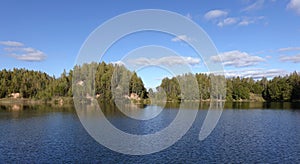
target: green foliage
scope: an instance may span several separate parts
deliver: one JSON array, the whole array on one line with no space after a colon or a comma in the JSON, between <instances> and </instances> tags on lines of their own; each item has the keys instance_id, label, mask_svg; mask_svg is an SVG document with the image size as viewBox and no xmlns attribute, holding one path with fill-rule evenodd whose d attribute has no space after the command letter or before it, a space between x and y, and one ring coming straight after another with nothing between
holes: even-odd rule
<instances>
[{"instance_id":1,"label":"green foliage","mask_svg":"<svg viewBox=\"0 0 300 164\"><path fill-rule=\"evenodd\" d=\"M152 97L161 101L166 96L168 101L195 100L206 100L211 99L211 93L221 93L220 95L215 95L217 99L224 99L225 95L225 90L221 92L219 90L225 87L218 84L214 84L215 88L211 87L211 81L216 82L222 79L220 76L201 74L186 74L176 77L163 79L160 86L156 88L157 92L155 92L151 89L148 94L141 78L137 76L136 72L131 72L123 66L103 63L96 63L84 64L80 66L76 66L68 72L64 70L59 78L52 77L42 72L23 69L18 69L8 70L4 69L0 71L0 98L10 97L12 93L19 93L22 98L31 98L45 100L50 100L54 97L70 97L73 95L72 86L72 79L77 84L83 85L75 88L77 93L85 93L82 88L87 89L87 93L91 96L94 92L100 100L107 100L111 101L114 99L129 96L132 92L144 99L148 97ZM272 79L263 78L259 80L255 80L251 78L244 78L236 77L226 79L226 101L243 100L248 100L252 97L249 95L257 95L262 97L267 101L289 101L300 100L300 74L294 71L292 74L283 77L279 76ZM192 87L198 86L199 96L196 89ZM194 81L198 84L193 85ZM83 87L85 85L88 87Z\"/></svg>"},{"instance_id":2,"label":"green foliage","mask_svg":"<svg viewBox=\"0 0 300 164\"><path fill-rule=\"evenodd\" d=\"M160 93L159 97L162 98L161 96L164 96L163 92L160 92L161 90L165 90L164 91L167 97L167 101L169 101L176 100L176 101L181 99L182 97L183 96L179 94L181 93L179 84L177 78L173 77L172 79L166 78L163 79L161 84L159 88L159 92Z\"/></svg>"},{"instance_id":3,"label":"green foliage","mask_svg":"<svg viewBox=\"0 0 300 164\"><path fill-rule=\"evenodd\" d=\"M200 98L200 100L205 100L210 98L210 79L208 75L206 74L197 74L195 75L198 83Z\"/></svg>"},{"instance_id":4,"label":"green foliage","mask_svg":"<svg viewBox=\"0 0 300 164\"><path fill-rule=\"evenodd\" d=\"M137 76L136 72L134 72L131 77L129 89L130 94L131 93L136 93L139 97L143 98L147 98L147 91L145 87L144 86L143 82L141 78Z\"/></svg>"},{"instance_id":5,"label":"green foliage","mask_svg":"<svg viewBox=\"0 0 300 164\"><path fill-rule=\"evenodd\" d=\"M8 71L4 69L4 70L0 71L0 78L1 76L0 85L0 98L8 97L13 93L20 93L21 97L26 98L37 98L37 94L40 92L44 91L50 84L50 82L53 78L49 76L45 73L43 73L39 71L31 71L24 69L18 69L8 70Z\"/></svg>"},{"instance_id":6,"label":"green foliage","mask_svg":"<svg viewBox=\"0 0 300 164\"><path fill-rule=\"evenodd\" d=\"M250 95L255 95L259 97L263 97L267 101L289 101L300 100L300 74L295 72L287 76L283 77L279 76L269 80L267 78L263 78L259 80L255 80L251 78L245 78L235 77L226 79L226 101L235 101L250 100ZM160 86L165 92L169 101L177 101L182 99L189 100L195 100L197 96L199 96L198 100L207 100L211 98L210 95L218 90L221 95L224 94L219 90L223 87L218 85L222 83L217 84L212 85L218 87L214 88L211 88L212 84L211 85L212 78L216 78L212 81L216 82L220 77L212 75L202 74L195 74L198 83L199 95L196 95L193 93L181 93L180 91L182 86L179 86L178 81L185 79L185 81L181 84L188 86L190 80L188 80L190 75L183 75L175 77L171 79L167 78L163 79ZM190 87L189 91L194 91Z\"/></svg>"},{"instance_id":7,"label":"green foliage","mask_svg":"<svg viewBox=\"0 0 300 164\"><path fill-rule=\"evenodd\" d=\"M70 97L73 95L72 90L72 80L75 78L75 86L77 83L88 84L92 84L84 88L90 96L94 93L99 96L99 99L106 100L112 100L113 98L112 89L124 87L122 92L119 92L121 96L129 95L132 93L136 93L141 98L147 98L147 92L141 79L135 72L131 72L122 66L103 63L98 63L84 64L81 66L75 66L74 69L69 71L68 74L65 69L59 78L52 77L39 71L31 71L24 69L5 70L0 71L0 98L10 97L11 93L20 93L21 97L26 98L31 98L45 100L50 100L54 97ZM83 87L76 87L78 93L83 93ZM125 91L124 86L128 85L126 93ZM76 71L76 77L73 77ZM86 94L81 96L87 96Z\"/></svg>"}]
</instances>

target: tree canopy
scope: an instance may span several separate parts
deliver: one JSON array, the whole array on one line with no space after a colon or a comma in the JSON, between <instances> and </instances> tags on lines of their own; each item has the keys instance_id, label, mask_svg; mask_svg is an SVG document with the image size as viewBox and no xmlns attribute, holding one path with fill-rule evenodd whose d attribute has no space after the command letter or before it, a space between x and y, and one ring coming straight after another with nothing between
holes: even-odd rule
<instances>
[{"instance_id":1,"label":"tree canopy","mask_svg":"<svg viewBox=\"0 0 300 164\"><path fill-rule=\"evenodd\" d=\"M252 78L247 78L235 77L226 79L226 101L238 101L255 99L252 97L261 97L267 101L289 101L300 100L300 73L294 72L289 75L283 76L278 76L271 79L263 78L259 80L255 80ZM175 101L183 99L188 100L193 100L197 96L192 93L180 93L180 87L178 81L182 78L188 79L189 76L195 76L198 82L199 96L199 100L206 100L210 99L210 93L213 91L211 87L211 78L215 75L209 74L211 75L198 73L194 75L183 75L171 78L164 78L158 88L162 88L166 93L168 101ZM189 80L185 81L188 86Z\"/></svg>"},{"instance_id":2,"label":"tree canopy","mask_svg":"<svg viewBox=\"0 0 300 164\"><path fill-rule=\"evenodd\" d=\"M94 83L91 88L88 88L90 92L95 90L95 94L99 96L100 99L112 99L112 88L115 88L119 86L111 86L119 83L122 78L126 77L130 79L130 83L128 84L129 90L126 94L136 93L140 98L147 98L147 92L142 80L138 77L136 73L128 70L123 66L116 65L112 64L107 64L103 62L101 63L97 63L85 64L81 66L75 66L74 69L68 72L64 70L60 77L50 76L45 73L39 71L35 71L23 69L18 69L8 70L4 69L0 71L0 98L5 98L10 97L12 93L20 93L21 98L30 98L37 99L50 100L54 97L70 97L73 95L72 90L72 82L74 71L80 71L80 76L82 77L77 77L77 81L79 78L83 83L91 79ZM118 81L112 82L112 78L115 71L116 70L122 70L122 74L117 73L113 80L117 79ZM90 72L94 70L97 72Z\"/></svg>"},{"instance_id":3,"label":"tree canopy","mask_svg":"<svg viewBox=\"0 0 300 164\"><path fill-rule=\"evenodd\" d=\"M165 93L168 101L195 100L206 100L210 99L211 92L218 88L211 88L211 79L215 77L212 73L210 75L201 73L180 75L172 78L164 78L161 83L156 89L155 93L152 88L148 93L141 78L134 72L129 71L123 66L103 63L96 63L84 64L81 66L76 66L68 72L64 70L60 77L51 76L40 71L35 71L24 69L18 69L8 70L4 69L0 71L0 98L5 98L9 97L14 93L20 93L20 97L25 98L32 98L37 99L50 100L54 97L72 97L72 82L73 78L77 79L76 83L90 83L88 90L91 94L93 92L101 99L111 99L119 97L129 96L133 93L144 99L149 96L163 98ZM283 76L278 76L271 79L264 78L257 80L250 78L235 77L226 79L226 100L230 101L251 100L255 97L260 97L267 101L289 101L300 100L300 74L295 71L289 75ZM80 77L73 77L75 71L80 71ZM189 85L195 78L198 85ZM198 86L199 94L196 91L192 86Z\"/></svg>"}]
</instances>

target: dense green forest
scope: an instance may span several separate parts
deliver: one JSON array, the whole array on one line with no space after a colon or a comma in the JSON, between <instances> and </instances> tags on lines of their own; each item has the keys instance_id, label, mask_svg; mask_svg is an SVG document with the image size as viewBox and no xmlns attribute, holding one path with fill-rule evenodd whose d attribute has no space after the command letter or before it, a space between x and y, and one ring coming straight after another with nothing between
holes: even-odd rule
<instances>
[{"instance_id":1,"label":"dense green forest","mask_svg":"<svg viewBox=\"0 0 300 164\"><path fill-rule=\"evenodd\" d=\"M61 76L57 78L53 76L50 76L45 73L38 71L32 71L24 69L17 69L9 70L3 69L0 73L0 98L6 98L11 97L11 93L20 93L20 97L25 98L37 99L46 100L50 100L56 97L72 97L72 80L74 71L81 71L75 75L81 75L81 77L77 77L77 80L81 79L82 81L87 80L91 73L90 69L95 67L95 81L94 88L96 95L99 95L98 99L112 99L112 92L111 79L113 75L115 69L121 69L125 72L131 77L130 81L130 85L129 89L128 94L135 93L142 98L146 98L147 92L141 79L135 72L131 72L126 69L122 66L115 65L103 63L97 63L85 64L82 66L75 66L74 69L68 72L64 71Z\"/></svg>"},{"instance_id":2,"label":"dense green forest","mask_svg":"<svg viewBox=\"0 0 300 164\"><path fill-rule=\"evenodd\" d=\"M84 64L81 66L74 66L74 77L72 77L75 85L74 90L77 93L74 95L85 97L92 95L95 93L99 100L109 100L121 98L122 100L125 96L129 96L133 93L136 94L139 98L146 99L148 95L145 87L141 78L137 76L136 72L132 72L126 69L124 66L115 64L115 65L102 62L101 64L95 63L88 64Z\"/></svg>"},{"instance_id":3,"label":"dense green forest","mask_svg":"<svg viewBox=\"0 0 300 164\"><path fill-rule=\"evenodd\" d=\"M159 87L156 88L157 92L150 89L148 94L141 78L134 72L130 72L123 66L103 63L97 63L85 64L81 66L76 66L68 72L64 71L58 78L39 71L34 71L23 69L18 69L8 70L4 69L0 71L0 98L7 98L12 96L12 93L20 93L20 97L27 98L45 100L50 100L56 97L72 97L72 78L77 79L76 84L91 79L95 79L95 83L89 89L91 93L95 92L99 99L110 100L119 96L129 95L133 93L144 99L149 96L158 98L163 97L159 91L163 89L169 101L192 100L209 100L212 89L210 80L213 75L199 73L195 74L187 74L171 78L164 78ZM275 77L271 79L263 78L259 80L255 80L251 78L245 78L235 77L226 79L226 101L289 101L300 100L300 73L294 72L289 75ZM188 85L190 78L196 78L198 83L199 95ZM180 79L184 79L184 83L189 92L185 93L181 93L179 82ZM77 77L73 77L75 71L77 71ZM97 71L92 74L91 70ZM113 96L112 92L116 93ZM93 75L95 77L90 78Z\"/></svg>"},{"instance_id":4,"label":"dense green forest","mask_svg":"<svg viewBox=\"0 0 300 164\"><path fill-rule=\"evenodd\" d=\"M300 100L300 73L294 72L289 75L283 76L278 76L271 79L263 78L259 80L255 80L252 78L245 78L235 77L226 79L226 100L229 101L265 101L289 101ZM165 92L169 101L175 101L184 99L187 100L194 100L193 95L181 95L178 79L184 77L192 76L188 74L187 74L168 79L170 78L163 78L161 85L157 89L158 91L161 87ZM211 86L211 82L210 80L212 75L198 73L194 75L192 75L196 77L198 83L200 98L202 100L206 100L210 99Z\"/></svg>"}]
</instances>

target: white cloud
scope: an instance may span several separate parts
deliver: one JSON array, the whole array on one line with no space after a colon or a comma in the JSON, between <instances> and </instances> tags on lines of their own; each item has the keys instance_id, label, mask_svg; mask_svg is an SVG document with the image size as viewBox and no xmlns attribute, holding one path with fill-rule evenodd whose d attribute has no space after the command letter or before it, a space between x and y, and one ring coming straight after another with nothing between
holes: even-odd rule
<instances>
[{"instance_id":1,"label":"white cloud","mask_svg":"<svg viewBox=\"0 0 300 164\"><path fill-rule=\"evenodd\" d=\"M0 45L8 46L19 47L24 46L24 44L19 42L13 41L0 41Z\"/></svg>"},{"instance_id":2,"label":"white cloud","mask_svg":"<svg viewBox=\"0 0 300 164\"><path fill-rule=\"evenodd\" d=\"M8 54L7 55L14 58L18 60L27 61L41 61L45 59L46 59L46 54L39 50L29 47L24 47L24 44L19 42L11 41L3 41L1 42L0 43L2 45L6 46L8 47L4 47L4 52L5 50Z\"/></svg>"},{"instance_id":3,"label":"white cloud","mask_svg":"<svg viewBox=\"0 0 300 164\"><path fill-rule=\"evenodd\" d=\"M248 20L243 20L237 25L244 26L248 26L250 24L256 23L254 21Z\"/></svg>"},{"instance_id":4,"label":"white cloud","mask_svg":"<svg viewBox=\"0 0 300 164\"><path fill-rule=\"evenodd\" d=\"M20 49L20 51L21 53L16 54L16 53L9 54L9 56L10 56L19 60L26 61L41 61L47 58L46 57L46 56L42 51L30 48L24 48Z\"/></svg>"},{"instance_id":5,"label":"white cloud","mask_svg":"<svg viewBox=\"0 0 300 164\"><path fill-rule=\"evenodd\" d=\"M187 36L188 35L181 35L177 36L171 39L173 40L170 41L177 42L184 41L188 42L189 41L193 41L193 39L192 38Z\"/></svg>"},{"instance_id":6,"label":"white cloud","mask_svg":"<svg viewBox=\"0 0 300 164\"><path fill-rule=\"evenodd\" d=\"M228 14L228 12L223 10L210 10L212 11L208 11L204 16L205 19L210 20L222 17L226 17Z\"/></svg>"},{"instance_id":7,"label":"white cloud","mask_svg":"<svg viewBox=\"0 0 300 164\"><path fill-rule=\"evenodd\" d=\"M130 59L128 62L128 64L139 65L141 66L146 65L163 65L170 66L186 64L192 65L196 65L200 63L200 59L198 58L189 57L173 56L165 56L167 57L155 58L149 58L143 57L134 59Z\"/></svg>"},{"instance_id":8,"label":"white cloud","mask_svg":"<svg viewBox=\"0 0 300 164\"><path fill-rule=\"evenodd\" d=\"M217 24L220 28L221 27L229 25L232 25L237 23L238 19L236 18L228 17L230 18L227 18L222 21L221 21Z\"/></svg>"},{"instance_id":9,"label":"white cloud","mask_svg":"<svg viewBox=\"0 0 300 164\"><path fill-rule=\"evenodd\" d=\"M245 52L241 52L237 50L233 50L235 51L230 51L222 53L217 56L212 56L211 59L214 62L222 62L224 66L228 66L243 67L251 66L259 64L260 62L264 62L266 60L261 57L257 56L252 56Z\"/></svg>"},{"instance_id":10,"label":"white cloud","mask_svg":"<svg viewBox=\"0 0 300 164\"><path fill-rule=\"evenodd\" d=\"M243 12L247 12L260 9L262 8L264 4L264 0L257 0L257 1L241 10Z\"/></svg>"},{"instance_id":11,"label":"white cloud","mask_svg":"<svg viewBox=\"0 0 300 164\"><path fill-rule=\"evenodd\" d=\"M265 17L263 16L259 16L257 17L231 17L225 18L220 20L217 25L220 27L222 27L230 25L234 25L236 24L240 26L247 26L251 24L253 24L265 19Z\"/></svg>"},{"instance_id":12,"label":"white cloud","mask_svg":"<svg viewBox=\"0 0 300 164\"><path fill-rule=\"evenodd\" d=\"M282 48L278 49L278 52L282 52L293 51L300 51L300 47L285 47L287 48Z\"/></svg>"},{"instance_id":13,"label":"white cloud","mask_svg":"<svg viewBox=\"0 0 300 164\"><path fill-rule=\"evenodd\" d=\"M117 62L112 62L112 64L121 66L126 64L123 63L125 62L119 61L115 61Z\"/></svg>"},{"instance_id":14,"label":"white cloud","mask_svg":"<svg viewBox=\"0 0 300 164\"><path fill-rule=\"evenodd\" d=\"M256 68L258 69L253 69L235 70L226 70L225 72L225 76L229 78L232 77L237 77L237 76L245 78L250 78L250 77L254 79L259 79L264 77L269 78L271 78L277 76L282 76L288 74L288 72L284 70L280 69L271 69L267 70L263 69Z\"/></svg>"},{"instance_id":15,"label":"white cloud","mask_svg":"<svg viewBox=\"0 0 300 164\"><path fill-rule=\"evenodd\" d=\"M237 25L244 26L246 26L252 23L254 23L246 20L244 20L242 21Z\"/></svg>"},{"instance_id":16,"label":"white cloud","mask_svg":"<svg viewBox=\"0 0 300 164\"><path fill-rule=\"evenodd\" d=\"M290 1L287 6L287 9L295 11L296 13L300 15L300 0L290 0Z\"/></svg>"},{"instance_id":17,"label":"white cloud","mask_svg":"<svg viewBox=\"0 0 300 164\"><path fill-rule=\"evenodd\" d=\"M232 17L228 17L228 12L224 10L210 10L212 11L208 11L204 16L204 18L208 20L212 20L213 23L216 23L217 26L222 27L230 25L234 25L236 24L240 26L247 26L251 24L253 24L265 19L265 17L263 16L252 17L244 16ZM264 0L259 0L249 6L242 10L247 11L258 9L262 7L264 3Z\"/></svg>"},{"instance_id":18,"label":"white cloud","mask_svg":"<svg viewBox=\"0 0 300 164\"><path fill-rule=\"evenodd\" d=\"M237 24L240 26L247 26L251 24L253 24L260 21L261 20L265 19L265 17L264 16L260 16L258 17L242 17L240 22Z\"/></svg>"},{"instance_id":19,"label":"white cloud","mask_svg":"<svg viewBox=\"0 0 300 164\"><path fill-rule=\"evenodd\" d=\"M286 55L287 56L282 56L280 57L280 61L287 62L300 63L300 54L292 56L288 56Z\"/></svg>"}]
</instances>

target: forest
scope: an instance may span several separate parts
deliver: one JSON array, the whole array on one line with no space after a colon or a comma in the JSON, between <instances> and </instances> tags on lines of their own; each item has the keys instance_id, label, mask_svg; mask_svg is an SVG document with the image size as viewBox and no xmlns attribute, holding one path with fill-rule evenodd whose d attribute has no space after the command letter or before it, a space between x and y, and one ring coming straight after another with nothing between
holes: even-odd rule
<instances>
[{"instance_id":1,"label":"forest","mask_svg":"<svg viewBox=\"0 0 300 164\"><path fill-rule=\"evenodd\" d=\"M129 82L128 94L135 93L141 98L147 98L147 91L141 79L135 72L131 72L126 69L122 66L110 64L103 63L97 63L85 64L81 66L75 66L74 69L67 72L64 70L60 77L50 76L45 73L39 71L35 71L23 69L18 69L8 70L4 69L0 71L0 98L9 98L14 93L19 93L21 98L25 98L41 100L45 100L47 101L59 97L72 97L72 79L75 71L77 71L77 76L79 75L82 77L76 77L77 80L83 80L81 81L92 80L87 77L91 77L91 68L97 71L94 74L95 83L92 88L96 95L99 95L98 99L107 100L112 100L112 91L111 80L115 69L120 69L127 73L131 78Z\"/></svg>"},{"instance_id":2,"label":"forest","mask_svg":"<svg viewBox=\"0 0 300 164\"><path fill-rule=\"evenodd\" d=\"M295 71L289 75L283 76L277 76L271 79L264 78L257 80L252 79L254 78L239 78L241 77L226 78L226 101L267 101L271 102L290 101L296 101L300 100L300 74ZM212 74L208 75L209 74L196 73L195 75L187 74L171 78L163 78L161 85L157 89L158 91L161 87L165 92L169 101L175 101L185 99L189 100L193 100L194 98L186 95L182 95L179 84L178 79L183 78L188 79L189 76L193 76L197 79L199 92L199 100L209 100L211 91L212 93L211 84L211 80ZM152 93L151 89L148 93Z\"/></svg>"},{"instance_id":3,"label":"forest","mask_svg":"<svg viewBox=\"0 0 300 164\"><path fill-rule=\"evenodd\" d=\"M212 91L211 82L212 74L197 73L195 74L186 74L171 78L164 78L156 90L150 89L147 91L141 78L137 76L136 72L132 72L128 70L123 66L103 63L95 63L85 64L81 66L76 66L68 72L64 70L60 77L50 76L43 72L24 69L18 69L8 70L4 69L0 71L0 98L11 98L13 93L19 93L21 98L27 98L47 101L57 97L72 97L72 78L76 78L76 84L91 79L95 79L91 89L89 87L90 93L95 92L99 99L106 100L111 100L120 96L128 96L133 92L142 99L146 99L149 97L155 97L160 99L159 91L163 89L167 97L167 101L196 100L200 100L204 101L210 99L210 94ZM257 80L250 78L232 77L234 78L226 78L226 101L300 101L300 73L294 72L285 76L278 76L271 79L264 78ZM187 93L181 93L178 79L185 79L184 83L189 84L189 78L196 78L199 88L199 96L193 92ZM75 71L80 72L75 75L78 77L73 77ZM91 70L95 70L93 75ZM193 88L187 89L193 91ZM77 87L76 91L80 92ZM115 95L112 94L114 91Z\"/></svg>"}]
</instances>

